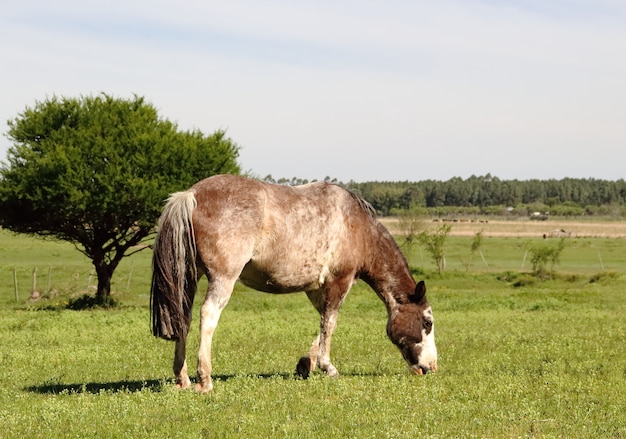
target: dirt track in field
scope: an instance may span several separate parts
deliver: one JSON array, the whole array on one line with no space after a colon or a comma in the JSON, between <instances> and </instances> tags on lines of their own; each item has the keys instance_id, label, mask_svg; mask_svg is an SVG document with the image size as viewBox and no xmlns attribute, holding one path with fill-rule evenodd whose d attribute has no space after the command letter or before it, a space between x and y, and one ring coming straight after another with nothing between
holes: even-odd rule
<instances>
[{"instance_id":1,"label":"dirt track in field","mask_svg":"<svg viewBox=\"0 0 626 439\"><path fill-rule=\"evenodd\" d=\"M422 227L436 227L445 224L451 225L450 236L473 236L478 232L483 231L483 236L500 237L544 237L572 237L593 237L622 238L626 237L626 221L602 221L594 222L551 219L544 221L518 220L449 220L445 222L435 220L423 222ZM400 234L400 227L398 219L385 217L379 219L392 234Z\"/></svg>"}]
</instances>

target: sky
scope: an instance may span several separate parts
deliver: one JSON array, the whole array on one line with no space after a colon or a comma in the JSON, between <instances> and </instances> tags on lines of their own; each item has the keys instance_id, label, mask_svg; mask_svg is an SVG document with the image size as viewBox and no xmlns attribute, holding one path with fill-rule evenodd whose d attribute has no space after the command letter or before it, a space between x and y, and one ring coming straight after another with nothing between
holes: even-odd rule
<instances>
[{"instance_id":1,"label":"sky","mask_svg":"<svg viewBox=\"0 0 626 439\"><path fill-rule=\"evenodd\" d=\"M443 180L490 174L504 180L587 178L614 180L626 178L626 2L622 0L359 0L312 1L286 0L170 1L166 0L50 1L23 0L4 4L0 16L0 160L5 160L9 145L7 121L17 118L25 109L51 97L79 97L104 93L121 98L143 97L158 109L160 117L177 123L180 130L199 130L208 135L221 128L241 148L239 159L243 170L259 177L314 179L335 178L342 182Z\"/></svg>"}]
</instances>

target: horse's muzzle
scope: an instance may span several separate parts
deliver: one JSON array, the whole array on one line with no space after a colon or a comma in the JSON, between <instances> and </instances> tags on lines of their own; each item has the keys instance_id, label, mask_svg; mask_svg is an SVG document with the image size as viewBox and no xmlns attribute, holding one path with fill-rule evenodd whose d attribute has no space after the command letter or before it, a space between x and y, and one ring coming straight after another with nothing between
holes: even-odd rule
<instances>
[{"instance_id":1,"label":"horse's muzzle","mask_svg":"<svg viewBox=\"0 0 626 439\"><path fill-rule=\"evenodd\" d=\"M430 371L435 372L436 372L437 368L437 366L436 362L432 362L434 363L430 363L428 367L426 366L417 364L410 367L411 374L412 373L416 375L424 375Z\"/></svg>"}]
</instances>

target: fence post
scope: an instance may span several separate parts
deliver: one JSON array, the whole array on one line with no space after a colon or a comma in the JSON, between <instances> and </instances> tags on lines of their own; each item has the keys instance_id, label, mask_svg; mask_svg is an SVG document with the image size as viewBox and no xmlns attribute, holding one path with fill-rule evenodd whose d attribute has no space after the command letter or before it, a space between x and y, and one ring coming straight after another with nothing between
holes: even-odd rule
<instances>
[{"instance_id":1,"label":"fence post","mask_svg":"<svg viewBox=\"0 0 626 439\"><path fill-rule=\"evenodd\" d=\"M126 291L129 292L130 285L132 276L133 269L133 265L134 261L132 262L131 263L130 270L128 278L126 287Z\"/></svg>"},{"instance_id":2,"label":"fence post","mask_svg":"<svg viewBox=\"0 0 626 439\"><path fill-rule=\"evenodd\" d=\"M482 260L487 268L489 267L487 262L484 256L480 250L479 249L479 253L482 259Z\"/></svg>"},{"instance_id":3,"label":"fence post","mask_svg":"<svg viewBox=\"0 0 626 439\"><path fill-rule=\"evenodd\" d=\"M37 282L36 277L36 267L33 267L32 278L32 288L31 295L33 295L36 291L36 286Z\"/></svg>"},{"instance_id":4,"label":"fence post","mask_svg":"<svg viewBox=\"0 0 626 439\"><path fill-rule=\"evenodd\" d=\"M92 278L94 273L94 269L92 269L88 278L87 286L88 290L91 285Z\"/></svg>"},{"instance_id":5,"label":"fence post","mask_svg":"<svg viewBox=\"0 0 626 439\"><path fill-rule=\"evenodd\" d=\"M16 302L19 302L18 293L18 283L16 270L14 267L13 269L14 286L15 292L15 298Z\"/></svg>"},{"instance_id":6,"label":"fence post","mask_svg":"<svg viewBox=\"0 0 626 439\"><path fill-rule=\"evenodd\" d=\"M601 250L597 249L597 253L599 258L601 269L603 271L605 270L603 262L600 251Z\"/></svg>"}]
</instances>

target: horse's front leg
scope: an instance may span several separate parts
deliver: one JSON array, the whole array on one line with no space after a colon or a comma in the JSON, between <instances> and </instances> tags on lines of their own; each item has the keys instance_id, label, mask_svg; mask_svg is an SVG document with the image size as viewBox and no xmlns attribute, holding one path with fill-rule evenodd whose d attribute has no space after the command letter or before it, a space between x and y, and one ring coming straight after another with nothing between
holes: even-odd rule
<instances>
[{"instance_id":1,"label":"horse's front leg","mask_svg":"<svg viewBox=\"0 0 626 439\"><path fill-rule=\"evenodd\" d=\"M234 281L225 284L216 280L210 284L204 303L201 308L200 331L200 343L198 355L197 378L196 390L206 393L210 392L213 388L211 376L212 369L211 358L212 338L219 320L222 311L228 302L234 285Z\"/></svg>"},{"instance_id":2,"label":"horse's front leg","mask_svg":"<svg viewBox=\"0 0 626 439\"><path fill-rule=\"evenodd\" d=\"M318 335L314 340L309 351L309 356L305 357L301 357L296 367L296 371L302 378L307 379L309 375L315 368L317 364L317 360L318 356L320 335Z\"/></svg>"},{"instance_id":3,"label":"horse's front leg","mask_svg":"<svg viewBox=\"0 0 626 439\"><path fill-rule=\"evenodd\" d=\"M336 327L339 309L354 280L354 276L352 275L337 279L331 283L326 285L323 289L307 292L307 296L313 305L320 314L320 332L318 336L314 341L309 353L309 357L302 357L297 366L297 372L304 378L308 377L309 372L314 370L316 363L325 372L330 376L337 376L338 372L336 368L332 363L330 359L330 353L332 336Z\"/></svg>"},{"instance_id":4,"label":"horse's front leg","mask_svg":"<svg viewBox=\"0 0 626 439\"><path fill-rule=\"evenodd\" d=\"M327 373L328 376L334 377L338 375L338 372L336 368L331 362L330 358L331 342L332 336L337 325L338 307L335 309L326 308L321 317L318 354L317 359L317 364L319 365L320 369Z\"/></svg>"},{"instance_id":5,"label":"horse's front leg","mask_svg":"<svg viewBox=\"0 0 626 439\"><path fill-rule=\"evenodd\" d=\"M191 383L188 375L186 357L186 337L176 341L175 348L173 368L174 373L177 387L183 389L190 387Z\"/></svg>"}]
</instances>

